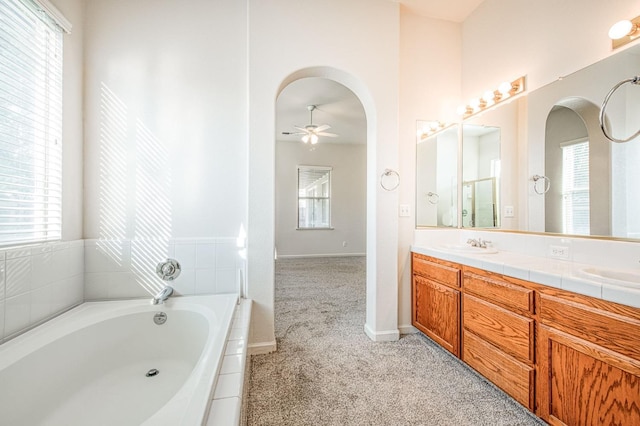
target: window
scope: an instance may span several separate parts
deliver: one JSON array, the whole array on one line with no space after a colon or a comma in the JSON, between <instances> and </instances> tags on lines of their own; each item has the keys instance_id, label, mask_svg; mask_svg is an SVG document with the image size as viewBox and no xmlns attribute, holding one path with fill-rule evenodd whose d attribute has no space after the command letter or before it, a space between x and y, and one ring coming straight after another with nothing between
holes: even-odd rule
<instances>
[{"instance_id":1,"label":"window","mask_svg":"<svg viewBox=\"0 0 640 426\"><path fill-rule=\"evenodd\" d=\"M580 141L580 142L562 146L563 160L562 192L563 206L563 232L566 233L580 235L590 235L590 215L589 210L590 206L589 193L589 141Z\"/></svg>"},{"instance_id":2,"label":"window","mask_svg":"<svg viewBox=\"0 0 640 426\"><path fill-rule=\"evenodd\" d=\"M5 245L61 239L61 145L62 123L62 31L52 19L37 5L27 0L3 0L0 4L0 245Z\"/></svg>"},{"instance_id":3,"label":"window","mask_svg":"<svg viewBox=\"0 0 640 426\"><path fill-rule=\"evenodd\" d=\"M331 229L331 212L330 208L331 200L331 167L311 166L298 166L298 229Z\"/></svg>"}]
</instances>

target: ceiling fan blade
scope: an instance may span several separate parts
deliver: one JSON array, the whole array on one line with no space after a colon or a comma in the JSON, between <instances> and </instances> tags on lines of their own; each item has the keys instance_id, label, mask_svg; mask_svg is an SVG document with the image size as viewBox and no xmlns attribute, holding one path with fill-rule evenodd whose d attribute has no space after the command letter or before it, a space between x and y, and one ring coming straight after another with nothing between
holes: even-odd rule
<instances>
[{"instance_id":1,"label":"ceiling fan blade","mask_svg":"<svg viewBox=\"0 0 640 426\"><path fill-rule=\"evenodd\" d=\"M334 133L322 132L318 133L315 133L319 136L334 137L338 137L339 135Z\"/></svg>"},{"instance_id":2,"label":"ceiling fan blade","mask_svg":"<svg viewBox=\"0 0 640 426\"><path fill-rule=\"evenodd\" d=\"M317 133L320 132L327 130L331 128L331 126L327 124L325 124L320 126L319 126L313 130Z\"/></svg>"},{"instance_id":3,"label":"ceiling fan blade","mask_svg":"<svg viewBox=\"0 0 640 426\"><path fill-rule=\"evenodd\" d=\"M305 133L308 133L308 130L305 128L296 126L292 126L296 129Z\"/></svg>"}]
</instances>

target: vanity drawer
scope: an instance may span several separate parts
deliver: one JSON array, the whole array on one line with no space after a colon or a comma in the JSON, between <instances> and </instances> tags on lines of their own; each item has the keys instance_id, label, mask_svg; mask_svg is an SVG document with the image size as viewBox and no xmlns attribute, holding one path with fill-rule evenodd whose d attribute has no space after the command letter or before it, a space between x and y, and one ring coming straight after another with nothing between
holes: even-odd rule
<instances>
[{"instance_id":1,"label":"vanity drawer","mask_svg":"<svg viewBox=\"0 0 640 426\"><path fill-rule=\"evenodd\" d=\"M451 287L460 287L460 268L455 264L447 262L441 261L436 262L432 259L422 255L414 253L413 256L413 273L438 282Z\"/></svg>"},{"instance_id":2,"label":"vanity drawer","mask_svg":"<svg viewBox=\"0 0 640 426\"><path fill-rule=\"evenodd\" d=\"M605 301L577 295L570 300L549 294L541 293L539 297L539 319L540 323L588 341L636 360L640 360L640 310ZM560 291L548 290L554 293L561 293Z\"/></svg>"},{"instance_id":3,"label":"vanity drawer","mask_svg":"<svg viewBox=\"0 0 640 426\"><path fill-rule=\"evenodd\" d=\"M470 293L478 297L508 309L517 311L520 313L533 315L534 307L534 290L508 282L500 276L489 272L476 270L469 268L465 268L463 278L463 285L466 293Z\"/></svg>"},{"instance_id":4,"label":"vanity drawer","mask_svg":"<svg viewBox=\"0 0 640 426\"><path fill-rule=\"evenodd\" d=\"M495 305L489 303L465 293L463 300L463 327L503 351L515 357L523 362L534 363L534 320L514 313Z\"/></svg>"},{"instance_id":5,"label":"vanity drawer","mask_svg":"<svg viewBox=\"0 0 640 426\"><path fill-rule=\"evenodd\" d=\"M463 340L463 361L530 410L533 410L534 404L533 394L534 390L534 371L533 367L519 361L495 348L470 332L465 330Z\"/></svg>"}]
</instances>

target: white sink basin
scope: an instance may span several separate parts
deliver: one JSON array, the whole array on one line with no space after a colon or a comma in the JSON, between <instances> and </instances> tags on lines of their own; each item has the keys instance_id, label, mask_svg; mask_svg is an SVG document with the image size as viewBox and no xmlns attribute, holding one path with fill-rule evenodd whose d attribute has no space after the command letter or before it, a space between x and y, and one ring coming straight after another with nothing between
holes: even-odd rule
<instances>
[{"instance_id":1,"label":"white sink basin","mask_svg":"<svg viewBox=\"0 0 640 426\"><path fill-rule=\"evenodd\" d=\"M589 279L606 283L629 287L640 287L640 271L632 271L616 270L594 267L589 267L578 270L578 275Z\"/></svg>"},{"instance_id":2,"label":"white sink basin","mask_svg":"<svg viewBox=\"0 0 640 426\"><path fill-rule=\"evenodd\" d=\"M459 254L493 254L498 252L498 250L492 247L481 248L479 247L474 247L468 244L443 244L439 246L433 248L436 250Z\"/></svg>"}]
</instances>

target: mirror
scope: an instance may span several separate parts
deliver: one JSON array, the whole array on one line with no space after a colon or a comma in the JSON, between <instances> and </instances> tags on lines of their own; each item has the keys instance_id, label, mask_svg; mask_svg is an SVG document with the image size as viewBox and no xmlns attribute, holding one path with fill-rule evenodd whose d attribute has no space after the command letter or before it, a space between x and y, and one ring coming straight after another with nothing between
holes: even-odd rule
<instances>
[{"instance_id":1,"label":"mirror","mask_svg":"<svg viewBox=\"0 0 640 426\"><path fill-rule=\"evenodd\" d=\"M416 157L416 226L446 227L458 227L458 211L457 207L458 199L458 153L459 125L454 125L437 131L433 127L436 122L418 121L417 125L418 135Z\"/></svg>"},{"instance_id":2,"label":"mirror","mask_svg":"<svg viewBox=\"0 0 640 426\"><path fill-rule=\"evenodd\" d=\"M498 127L469 124L463 124L462 139L463 172L461 212L462 218L462 227L479 228L499 228L499 184L501 168L500 131Z\"/></svg>"},{"instance_id":3,"label":"mirror","mask_svg":"<svg viewBox=\"0 0 640 426\"><path fill-rule=\"evenodd\" d=\"M467 170L473 170L472 148L462 143L464 172L460 186L462 209L450 225L445 225L441 218L445 209L428 205L427 192L436 192L442 197L438 181L436 175L446 169L454 175L456 151L449 149L450 158L438 157L435 150L441 137L419 141L417 155L417 226L459 226L466 227L479 225L509 230L570 235L601 236L640 240L640 199L637 186L640 182L640 136L624 144L607 141L599 127L598 113L603 100L615 85L640 73L640 43L527 94L464 120L463 133L474 126L499 128L500 173L494 184L481 180L492 176L468 175ZM623 84L611 97L606 110L605 124L615 138L624 139L638 131L640 124L636 118L640 112L640 87L636 84ZM447 209L456 210L455 197L449 194ZM492 225L488 207L495 204Z\"/></svg>"},{"instance_id":4,"label":"mirror","mask_svg":"<svg viewBox=\"0 0 640 426\"><path fill-rule=\"evenodd\" d=\"M588 67L530 93L527 97L528 110L527 129L529 176L545 175L547 182L529 182L528 203L528 224L523 230L577 235L604 236L636 239L640 238L640 203L637 186L640 182L640 137L625 143L612 143L605 138L599 126L600 105L609 91L619 82L637 75L640 65L640 45L620 52ZM640 124L635 118L640 110L640 89L634 84L624 84L611 96L606 111L605 122L613 137L624 139L636 132Z\"/></svg>"}]
</instances>

